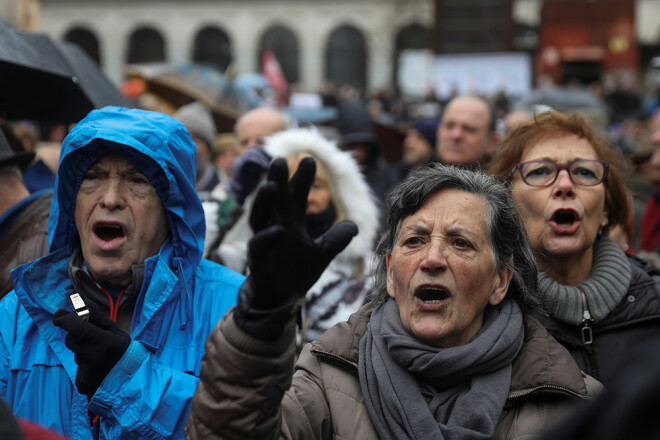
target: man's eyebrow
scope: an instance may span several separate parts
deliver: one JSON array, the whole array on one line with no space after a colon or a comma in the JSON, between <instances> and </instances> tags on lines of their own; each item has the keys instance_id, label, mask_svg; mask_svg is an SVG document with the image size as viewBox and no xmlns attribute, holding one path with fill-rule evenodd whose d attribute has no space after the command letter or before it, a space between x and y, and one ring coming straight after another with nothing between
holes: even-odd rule
<instances>
[{"instance_id":1,"label":"man's eyebrow","mask_svg":"<svg viewBox=\"0 0 660 440\"><path fill-rule=\"evenodd\" d=\"M120 174L124 175L137 174L143 174L137 167L133 166L129 166L122 170Z\"/></svg>"},{"instance_id":2,"label":"man's eyebrow","mask_svg":"<svg viewBox=\"0 0 660 440\"><path fill-rule=\"evenodd\" d=\"M91 171L99 173L104 172L106 172L105 168L98 163L94 163L88 168L87 172Z\"/></svg>"}]
</instances>

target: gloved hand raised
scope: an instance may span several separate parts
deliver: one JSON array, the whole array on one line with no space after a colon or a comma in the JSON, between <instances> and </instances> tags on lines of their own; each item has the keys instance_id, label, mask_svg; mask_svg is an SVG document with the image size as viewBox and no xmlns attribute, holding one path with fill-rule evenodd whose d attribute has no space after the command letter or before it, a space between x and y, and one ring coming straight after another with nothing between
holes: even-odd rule
<instances>
[{"instance_id":1,"label":"gloved hand raised","mask_svg":"<svg viewBox=\"0 0 660 440\"><path fill-rule=\"evenodd\" d=\"M55 312L53 319L53 324L66 330L68 334L65 339L65 344L75 355L74 359L78 367L75 384L80 393L86 395L91 399L105 377L121 358L132 340L128 334L120 330L114 322L99 309L97 305L88 301L87 305L90 313L89 321L84 320L75 313L60 309Z\"/></svg>"},{"instance_id":2,"label":"gloved hand raised","mask_svg":"<svg viewBox=\"0 0 660 440\"><path fill-rule=\"evenodd\" d=\"M267 182L259 188L250 217L250 224L255 234L248 244L248 265L250 273L240 290L238 303L234 316L235 323L246 332L261 339L277 339L289 319L296 303L317 280L330 262L351 240L357 233L357 227L352 221L342 221L315 240L311 239L305 229L305 216L308 192L315 176L316 166L314 160L308 157L303 159L292 179L288 183L288 168L285 160L281 158L274 160L269 169Z\"/></svg>"}]
</instances>

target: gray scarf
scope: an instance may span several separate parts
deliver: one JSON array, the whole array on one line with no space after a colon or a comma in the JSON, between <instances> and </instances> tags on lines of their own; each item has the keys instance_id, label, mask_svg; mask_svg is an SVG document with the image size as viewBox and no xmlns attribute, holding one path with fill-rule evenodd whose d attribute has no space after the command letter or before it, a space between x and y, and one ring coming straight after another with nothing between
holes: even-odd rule
<instances>
[{"instance_id":1,"label":"gray scarf","mask_svg":"<svg viewBox=\"0 0 660 440\"><path fill-rule=\"evenodd\" d=\"M602 236L594 245L593 267L588 278L576 286L567 286L558 283L543 272L539 271L539 289L542 294L544 310L551 316L561 321L575 325L583 323L585 319L585 302L592 322L598 322L605 318L621 301L629 289L631 278L631 268L625 253L610 239Z\"/></svg>"},{"instance_id":2,"label":"gray scarf","mask_svg":"<svg viewBox=\"0 0 660 440\"><path fill-rule=\"evenodd\" d=\"M515 301L507 299L484 316L484 325L467 345L442 349L432 347L410 335L403 327L396 302L391 299L372 314L365 334L360 343L359 352L359 378L363 395L372 423L381 439L486 439L492 437L510 388L512 362L522 346L524 335L522 314ZM428 403L424 398L423 389L431 391L432 397Z\"/></svg>"}]
</instances>

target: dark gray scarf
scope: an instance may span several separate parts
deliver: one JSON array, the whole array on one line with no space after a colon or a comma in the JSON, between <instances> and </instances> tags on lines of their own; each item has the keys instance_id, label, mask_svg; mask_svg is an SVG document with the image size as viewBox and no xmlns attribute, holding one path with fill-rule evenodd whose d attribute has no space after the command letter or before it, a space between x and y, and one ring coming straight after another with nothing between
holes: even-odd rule
<instances>
[{"instance_id":1,"label":"dark gray scarf","mask_svg":"<svg viewBox=\"0 0 660 440\"><path fill-rule=\"evenodd\" d=\"M484 316L484 325L467 345L442 349L431 347L412 336L404 329L396 302L392 298L372 314L365 335L359 344L359 378L363 395L372 423L381 439L487 439L492 437L510 388L512 362L522 346L524 337L522 313L514 300L507 299ZM433 396L428 403L424 397L422 389L430 391Z\"/></svg>"},{"instance_id":2,"label":"dark gray scarf","mask_svg":"<svg viewBox=\"0 0 660 440\"><path fill-rule=\"evenodd\" d=\"M586 304L591 319L595 322L601 321L619 304L629 289L631 278L631 268L625 253L610 239L602 236L594 245L593 266L588 278L576 286L570 286L559 284L542 271L538 272L539 289L543 297L543 307L550 316L567 323L577 325L582 324L585 318L584 312Z\"/></svg>"}]
</instances>

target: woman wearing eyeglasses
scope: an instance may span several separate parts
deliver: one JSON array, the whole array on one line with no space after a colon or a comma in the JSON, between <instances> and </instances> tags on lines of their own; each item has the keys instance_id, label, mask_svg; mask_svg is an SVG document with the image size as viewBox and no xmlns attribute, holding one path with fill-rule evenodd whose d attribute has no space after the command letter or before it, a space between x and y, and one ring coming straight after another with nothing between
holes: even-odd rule
<instances>
[{"instance_id":1,"label":"woman wearing eyeglasses","mask_svg":"<svg viewBox=\"0 0 660 440\"><path fill-rule=\"evenodd\" d=\"M625 361L628 350L660 334L660 275L650 264L626 255L606 234L617 225L625 226L629 213L628 192L616 153L587 120L579 116L549 111L536 116L510 133L487 170L509 183L513 198L525 223L526 231L539 268L539 284L547 316L538 317L553 336L569 350L583 371L601 381L606 387L615 381L620 364Z\"/></svg>"}]
</instances>

